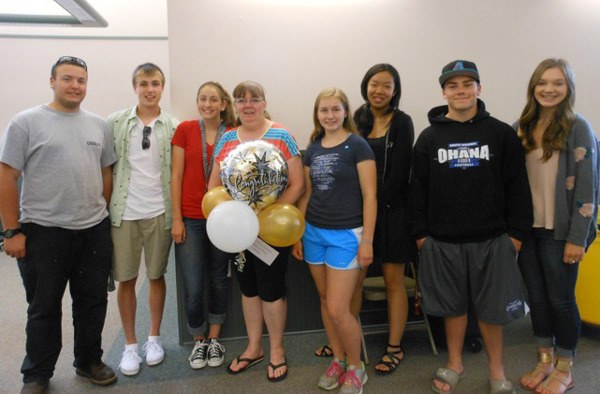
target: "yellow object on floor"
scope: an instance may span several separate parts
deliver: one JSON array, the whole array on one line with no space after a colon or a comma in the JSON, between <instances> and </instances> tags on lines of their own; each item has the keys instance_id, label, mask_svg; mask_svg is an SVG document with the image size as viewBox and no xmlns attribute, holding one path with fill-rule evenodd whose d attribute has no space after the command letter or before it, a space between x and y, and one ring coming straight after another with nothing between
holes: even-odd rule
<instances>
[{"instance_id":1,"label":"yellow object on floor","mask_svg":"<svg viewBox=\"0 0 600 394\"><path fill-rule=\"evenodd\" d=\"M586 253L583 260L580 264L576 289L576 297L579 308L582 321L586 323L600 326L600 233Z\"/></svg>"}]
</instances>

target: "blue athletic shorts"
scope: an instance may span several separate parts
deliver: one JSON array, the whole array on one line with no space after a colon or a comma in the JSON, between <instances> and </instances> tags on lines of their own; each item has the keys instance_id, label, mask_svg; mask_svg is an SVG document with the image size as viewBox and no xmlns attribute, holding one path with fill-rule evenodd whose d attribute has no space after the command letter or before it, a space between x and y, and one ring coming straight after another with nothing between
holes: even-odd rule
<instances>
[{"instance_id":1,"label":"blue athletic shorts","mask_svg":"<svg viewBox=\"0 0 600 394\"><path fill-rule=\"evenodd\" d=\"M304 234L302 238L304 258L307 263L317 265L325 264L331 268L343 270L354 269L360 269L357 259L358 248L362 237L363 227L352 229L324 229L314 226L307 222Z\"/></svg>"}]
</instances>

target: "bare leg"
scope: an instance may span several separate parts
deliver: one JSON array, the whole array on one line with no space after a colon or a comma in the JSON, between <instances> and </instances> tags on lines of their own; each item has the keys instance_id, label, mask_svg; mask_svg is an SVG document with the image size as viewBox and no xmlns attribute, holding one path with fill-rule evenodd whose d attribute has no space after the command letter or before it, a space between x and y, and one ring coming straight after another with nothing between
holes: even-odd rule
<instances>
[{"instance_id":1,"label":"bare leg","mask_svg":"<svg viewBox=\"0 0 600 394\"><path fill-rule=\"evenodd\" d=\"M263 355L262 344L263 317L262 302L258 296L252 297L247 297L242 294L242 306L245 324L248 337L248 344L246 349L239 357L252 359ZM235 372L245 367L248 363L246 362L237 363L236 359L231 364L230 369Z\"/></svg>"},{"instance_id":2,"label":"bare leg","mask_svg":"<svg viewBox=\"0 0 600 394\"><path fill-rule=\"evenodd\" d=\"M350 302L355 289L356 284L361 276L360 270L337 270L326 267L327 285L326 293L327 313L333 323L335 332L340 340L344 351L347 356L349 366L361 367L360 352L360 327L356 317L350 312Z\"/></svg>"},{"instance_id":3,"label":"bare leg","mask_svg":"<svg viewBox=\"0 0 600 394\"><path fill-rule=\"evenodd\" d=\"M478 322L486 350L488 359L489 377L492 379L505 379L503 360L503 328L499 325L490 324L479 321Z\"/></svg>"},{"instance_id":4,"label":"bare leg","mask_svg":"<svg viewBox=\"0 0 600 394\"><path fill-rule=\"evenodd\" d=\"M222 324L210 324L209 329L208 338L220 338L220 333L222 326ZM200 334L202 335L198 335L194 336L194 341L198 341L198 340L202 341L206 339L206 335Z\"/></svg>"},{"instance_id":5,"label":"bare leg","mask_svg":"<svg viewBox=\"0 0 600 394\"><path fill-rule=\"evenodd\" d=\"M149 290L148 299L150 311L151 323L149 336L160 336L160 330L164 309L166 293L166 285L164 275L159 278L149 280Z\"/></svg>"},{"instance_id":6,"label":"bare leg","mask_svg":"<svg viewBox=\"0 0 600 394\"><path fill-rule=\"evenodd\" d=\"M446 367L453 370L459 374L462 374L464 370L462 363L462 352L467 323L467 314L460 316L444 317L444 322L448 351L448 362ZM448 391L451 389L449 385L434 378L434 383L436 387L444 391Z\"/></svg>"},{"instance_id":7,"label":"bare leg","mask_svg":"<svg viewBox=\"0 0 600 394\"><path fill-rule=\"evenodd\" d=\"M322 319L329 343L335 357L343 360L346 356L341 342L338 337L333 323L327 311L327 273L325 265L314 265L310 264L309 267L310 271L318 291L320 299L320 306Z\"/></svg>"},{"instance_id":8,"label":"bare leg","mask_svg":"<svg viewBox=\"0 0 600 394\"><path fill-rule=\"evenodd\" d=\"M211 324L209 327L209 332L208 337L211 338L218 338L220 337L220 333L222 326L222 324Z\"/></svg>"},{"instance_id":9,"label":"bare leg","mask_svg":"<svg viewBox=\"0 0 600 394\"><path fill-rule=\"evenodd\" d=\"M393 348L387 347L386 352L394 353L400 350L399 346L405 329L408 313L408 300L404 283L405 264L387 263L382 265L383 273L386 289L386 294L388 306L387 311L388 311L389 331L388 344L398 346ZM383 364L377 364L374 369L386 372L391 369ZM395 355L401 360L404 356L403 352ZM394 362L389 357L385 356L383 361Z\"/></svg>"},{"instance_id":10,"label":"bare leg","mask_svg":"<svg viewBox=\"0 0 600 394\"><path fill-rule=\"evenodd\" d=\"M362 269L364 270L360 270L360 276L356 284L355 290L352 296L350 308L353 315L358 318L360 312L362 307L362 288L363 282L367 274L367 269Z\"/></svg>"},{"instance_id":11,"label":"bare leg","mask_svg":"<svg viewBox=\"0 0 600 394\"><path fill-rule=\"evenodd\" d=\"M270 361L273 365L277 365L285 361L285 351L283 347L283 336L286 322L287 302L284 298L271 302L262 301L263 314L269 335L270 351ZM287 367L282 367L273 372L270 366L267 375L272 378L281 376L287 371Z\"/></svg>"},{"instance_id":12,"label":"bare leg","mask_svg":"<svg viewBox=\"0 0 600 394\"><path fill-rule=\"evenodd\" d=\"M124 332L125 340L125 344L135 344L137 341L135 330L135 322L137 302L135 288L137 277L136 278L123 282L119 282L118 289L117 298L119 310Z\"/></svg>"},{"instance_id":13,"label":"bare leg","mask_svg":"<svg viewBox=\"0 0 600 394\"><path fill-rule=\"evenodd\" d=\"M367 273L367 269L361 270L361 274L354 290L351 301L350 308L352 314L358 319L362 306L362 285ZM323 323L327 332L334 332L327 329L327 324L331 322L328 316L326 316L325 287L326 287L324 282L322 287L323 291L319 290L321 312ZM328 334L329 345L334 353L334 357L338 357L342 359L346 356L345 355L337 356L334 350L334 346L331 339L330 335ZM318 281L313 274L313 278L316 284ZM322 347L319 347L315 353L320 352ZM325 280L325 276L323 276L323 283ZM340 345L339 351L342 352ZM326 269L322 266L323 271ZM318 289L319 289L318 283L317 285Z\"/></svg>"}]
</instances>

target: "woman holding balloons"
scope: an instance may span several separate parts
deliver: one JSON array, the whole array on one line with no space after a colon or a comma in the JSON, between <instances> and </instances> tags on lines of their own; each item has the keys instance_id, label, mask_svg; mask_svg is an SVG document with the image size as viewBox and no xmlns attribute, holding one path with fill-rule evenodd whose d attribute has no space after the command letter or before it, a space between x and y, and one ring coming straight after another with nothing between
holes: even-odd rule
<instances>
[{"instance_id":1,"label":"woman holding balloons","mask_svg":"<svg viewBox=\"0 0 600 394\"><path fill-rule=\"evenodd\" d=\"M242 306L248 337L248 344L244 352L231 362L227 371L233 374L240 373L263 360L264 356L261 339L264 320L269 334L270 350L270 360L267 370L268 381L277 382L286 378L288 371L283 344L287 308L285 278L290 247L276 247L278 254L270 266L250 253L240 253L236 258L236 273L242 294ZM265 114L267 104L263 87L256 82L246 81L237 85L233 92L235 107L240 125L224 136L215 149L215 163L209 183L210 189L221 184L220 173L230 152L243 143L251 141L265 141L278 150L284 157L287 170L287 186L276 202L294 204L303 192L304 181L298 146L289 131L283 126L268 119ZM271 186L260 183L269 180L260 178L249 188L251 196L247 196L256 209L259 205L253 204L259 200L261 189L267 189ZM269 163L261 162L255 165L265 169Z\"/></svg>"},{"instance_id":2,"label":"woman holding balloons","mask_svg":"<svg viewBox=\"0 0 600 394\"><path fill-rule=\"evenodd\" d=\"M175 243L175 259L183 274L184 301L188 330L194 339L195 345L189 359L190 366L196 370L207 366L216 367L224 362L224 347L218 340L222 324L224 323L228 293L227 271L228 267L228 255L211 245L207 237L206 228L206 220L201 207L202 199L205 194L212 163L211 159L214 147L227 128L234 127L235 119L231 97L218 82L206 82L200 86L197 95L197 105L201 119L182 122L178 127L172 139L171 178L171 192L173 217L172 236ZM204 316L204 277L208 269L209 301L208 320Z\"/></svg>"},{"instance_id":3,"label":"woman holding balloons","mask_svg":"<svg viewBox=\"0 0 600 394\"><path fill-rule=\"evenodd\" d=\"M347 96L340 89L330 88L321 92L315 101L313 117L314 127L304 159L304 170L306 182L306 191L299 201L299 210L305 213L306 227L303 237L294 247L293 253L296 258L303 259L308 263L320 297L322 318L333 354L333 360L318 382L319 387L328 390L341 386L340 393L362 393L362 388L367 379L365 368L360 359L360 325L350 309L351 298L363 271L373 260L373 239L377 208L376 185L376 170L373 152L365 140L358 135L350 112Z\"/></svg>"}]
</instances>

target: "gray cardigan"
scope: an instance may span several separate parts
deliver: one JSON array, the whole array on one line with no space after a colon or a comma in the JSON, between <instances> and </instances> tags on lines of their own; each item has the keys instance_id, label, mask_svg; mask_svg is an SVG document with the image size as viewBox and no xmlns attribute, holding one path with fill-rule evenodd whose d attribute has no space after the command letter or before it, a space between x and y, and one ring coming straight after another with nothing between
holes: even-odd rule
<instances>
[{"instance_id":1,"label":"gray cardigan","mask_svg":"<svg viewBox=\"0 0 600 394\"><path fill-rule=\"evenodd\" d=\"M567 137L565 149L559 152L558 172L556 180L554 238L558 240L565 240L570 243L588 248L596 237L596 230L598 215L598 207L600 194L599 185L599 170L600 166L598 152L600 146L592 128L588 121L582 116L577 114L576 119ZM518 123L515 123L514 128L518 130Z\"/></svg>"}]
</instances>

